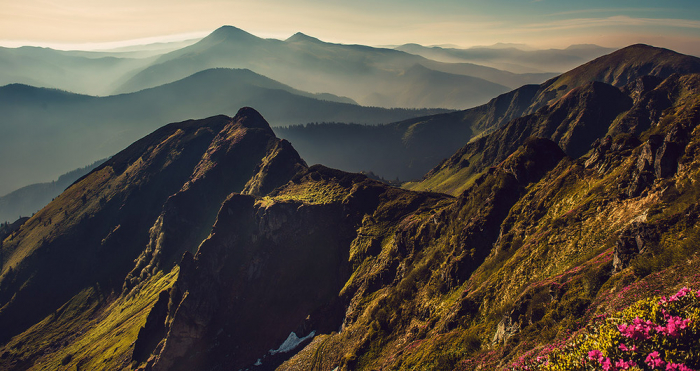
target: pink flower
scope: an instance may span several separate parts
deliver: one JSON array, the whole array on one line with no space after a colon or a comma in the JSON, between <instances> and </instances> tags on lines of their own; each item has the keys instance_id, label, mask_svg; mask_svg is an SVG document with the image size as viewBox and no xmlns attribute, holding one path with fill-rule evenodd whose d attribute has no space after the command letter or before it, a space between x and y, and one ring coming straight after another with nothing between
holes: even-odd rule
<instances>
[{"instance_id":1,"label":"pink flower","mask_svg":"<svg viewBox=\"0 0 700 371\"><path fill-rule=\"evenodd\" d=\"M636 367L637 365L634 361L628 360L630 361L618 360L615 364L617 367L623 370L626 370L632 367Z\"/></svg>"},{"instance_id":2,"label":"pink flower","mask_svg":"<svg viewBox=\"0 0 700 371\"><path fill-rule=\"evenodd\" d=\"M629 349L624 343L620 343L618 347L621 351L625 352L629 351Z\"/></svg>"},{"instance_id":3,"label":"pink flower","mask_svg":"<svg viewBox=\"0 0 700 371\"><path fill-rule=\"evenodd\" d=\"M654 351L647 356L645 360L645 363L651 367L653 369L664 366L665 362L660 358L660 353L659 355L658 351Z\"/></svg>"},{"instance_id":4,"label":"pink flower","mask_svg":"<svg viewBox=\"0 0 700 371\"><path fill-rule=\"evenodd\" d=\"M610 358L606 357L600 362L600 363L603 369L603 370L608 371L612 370L613 368L612 362L611 362Z\"/></svg>"},{"instance_id":5,"label":"pink flower","mask_svg":"<svg viewBox=\"0 0 700 371\"><path fill-rule=\"evenodd\" d=\"M692 293L690 289L686 287L681 288L676 294L672 295L669 299L669 301L676 301L681 298L682 298L691 293Z\"/></svg>"},{"instance_id":6,"label":"pink flower","mask_svg":"<svg viewBox=\"0 0 700 371\"><path fill-rule=\"evenodd\" d=\"M680 364L668 363L666 366L666 370L669 371L695 371L684 364Z\"/></svg>"},{"instance_id":7,"label":"pink flower","mask_svg":"<svg viewBox=\"0 0 700 371\"><path fill-rule=\"evenodd\" d=\"M597 361L600 362L603 358L602 352L599 350L590 350L588 354L588 359L593 361Z\"/></svg>"}]
</instances>

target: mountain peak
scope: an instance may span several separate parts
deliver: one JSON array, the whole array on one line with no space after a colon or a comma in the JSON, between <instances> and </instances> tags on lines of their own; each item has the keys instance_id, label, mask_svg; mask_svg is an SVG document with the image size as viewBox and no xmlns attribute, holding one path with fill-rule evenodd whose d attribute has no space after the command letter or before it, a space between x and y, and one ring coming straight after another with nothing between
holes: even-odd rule
<instances>
[{"instance_id":1,"label":"mountain peak","mask_svg":"<svg viewBox=\"0 0 700 371\"><path fill-rule=\"evenodd\" d=\"M301 32L298 32L293 35L284 41L289 42L306 42L323 43L322 41L317 38L309 36Z\"/></svg>"},{"instance_id":2,"label":"mountain peak","mask_svg":"<svg viewBox=\"0 0 700 371\"><path fill-rule=\"evenodd\" d=\"M229 25L225 25L215 30L209 35L204 39L215 40L228 40L232 39L247 40L258 39L258 37L247 32L239 28Z\"/></svg>"},{"instance_id":3,"label":"mountain peak","mask_svg":"<svg viewBox=\"0 0 700 371\"><path fill-rule=\"evenodd\" d=\"M253 128L266 129L272 131L272 130L269 124L258 111L250 107L242 107L233 118L232 121L238 123L247 128Z\"/></svg>"}]
</instances>

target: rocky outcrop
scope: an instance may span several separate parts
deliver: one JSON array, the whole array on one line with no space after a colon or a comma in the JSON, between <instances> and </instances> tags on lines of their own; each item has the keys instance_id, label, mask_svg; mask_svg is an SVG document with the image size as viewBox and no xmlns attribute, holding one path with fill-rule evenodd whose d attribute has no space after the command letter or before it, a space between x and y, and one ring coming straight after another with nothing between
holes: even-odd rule
<instances>
[{"instance_id":1,"label":"rocky outcrop","mask_svg":"<svg viewBox=\"0 0 700 371\"><path fill-rule=\"evenodd\" d=\"M183 185L181 189L167 200L160 215L150 230L150 241L137 261L136 265L126 278L124 288L127 292L164 267L168 267L177 262L185 251L193 252L210 232L221 204L231 192L242 192L263 195L290 180L296 173L305 169L306 165L287 141L277 139L265 119L256 111L250 108L242 108L218 134L200 160L188 182Z\"/></svg>"},{"instance_id":2,"label":"rocky outcrop","mask_svg":"<svg viewBox=\"0 0 700 371\"><path fill-rule=\"evenodd\" d=\"M301 338L313 331L332 331L340 325L343 312L333 309L339 305L337 293L349 276L348 247L355 236L358 219L353 212L345 210L342 204L309 205L298 202L280 202L258 201L252 196L235 194L230 196L222 206L212 233L193 256L187 252L181 262L181 271L170 298L166 337L149 361L145 369L162 370L185 370L197 365L211 367L224 364L235 369L251 366L259 359L268 366L280 362L268 352L279 347L292 331Z\"/></svg>"},{"instance_id":3,"label":"rocky outcrop","mask_svg":"<svg viewBox=\"0 0 700 371\"><path fill-rule=\"evenodd\" d=\"M655 241L657 234L656 230L652 227L644 223L638 222L634 222L624 229L618 236L614 250L613 259L613 273L616 273L629 266L632 259L641 254L647 253L649 244Z\"/></svg>"},{"instance_id":4,"label":"rocky outcrop","mask_svg":"<svg viewBox=\"0 0 700 371\"><path fill-rule=\"evenodd\" d=\"M679 125L673 125L663 138L659 135L651 135L642 147L637 159L636 166L632 180L627 192L629 197L636 197L642 194L645 190L649 189L655 180L667 178L672 176L677 172L679 160L683 154L688 141L688 135L685 129Z\"/></svg>"},{"instance_id":5,"label":"rocky outcrop","mask_svg":"<svg viewBox=\"0 0 700 371\"><path fill-rule=\"evenodd\" d=\"M619 165L624 158L629 155L634 148L638 147L641 143L638 138L630 134L619 134L613 140L609 135L602 139L595 140L592 145L593 149L591 154L584 164L587 169L596 169L599 174L604 174L608 171Z\"/></svg>"}]
</instances>

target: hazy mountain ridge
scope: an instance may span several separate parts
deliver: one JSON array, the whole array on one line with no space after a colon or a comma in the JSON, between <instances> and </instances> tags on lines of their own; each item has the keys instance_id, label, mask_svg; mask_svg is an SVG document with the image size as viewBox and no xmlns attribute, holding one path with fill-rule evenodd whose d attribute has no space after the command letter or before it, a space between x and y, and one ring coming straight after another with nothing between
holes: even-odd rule
<instances>
[{"instance_id":1,"label":"hazy mountain ridge","mask_svg":"<svg viewBox=\"0 0 700 371\"><path fill-rule=\"evenodd\" d=\"M141 69L155 61L155 57L137 58L107 55L99 53L77 52L68 52L36 47L4 48L0 46L0 86L14 83L18 83L41 87L56 88L82 94L107 95L114 90L121 79L132 72Z\"/></svg>"},{"instance_id":2,"label":"hazy mountain ridge","mask_svg":"<svg viewBox=\"0 0 700 371\"><path fill-rule=\"evenodd\" d=\"M214 69L200 72L180 81L135 93L105 97L97 97L78 95L62 91L36 88L22 85L0 87L0 109L4 113L0 125L4 134L0 139L0 157L16 159L0 165L2 173L11 174L0 188L0 192L9 192L25 185L37 182L83 165L87 162L112 155L139 137L165 123L187 118L203 117L219 114L235 114L240 107L254 105L264 114L280 124L294 124L310 122L337 121L377 124L446 111L438 109L410 110L364 107L348 103L330 102L331 98L340 102L348 99L323 95L324 100L316 99L317 95L302 92L247 70Z\"/></svg>"},{"instance_id":3,"label":"hazy mountain ridge","mask_svg":"<svg viewBox=\"0 0 700 371\"><path fill-rule=\"evenodd\" d=\"M395 49L422 56L426 58L449 63L459 63L468 62L518 73L530 73L559 72L566 71L590 60L611 52L615 49L601 47L596 45L573 45L564 49L524 50L512 46L498 47L474 47L466 49L435 47L427 47L417 44L407 44L396 47Z\"/></svg>"},{"instance_id":4,"label":"hazy mountain ridge","mask_svg":"<svg viewBox=\"0 0 700 371\"><path fill-rule=\"evenodd\" d=\"M391 107L426 107L463 108L482 103L497 94L508 90L503 86L476 77L470 78L464 92L458 84L444 87L440 84L427 82L416 84L402 77L403 73L420 62L429 62L424 58L389 49L383 49L357 45L347 45L327 43L302 34L297 34L284 41L272 39L262 39L231 26L223 26L194 45L163 55L152 65L130 79L119 91L124 92L134 91L173 81L205 68L221 67L247 68L256 72L303 90L314 92L326 92L349 97L364 105ZM405 96L407 87L411 88L412 94ZM453 76L457 80L463 77ZM403 92L404 96L395 96Z\"/></svg>"}]
</instances>

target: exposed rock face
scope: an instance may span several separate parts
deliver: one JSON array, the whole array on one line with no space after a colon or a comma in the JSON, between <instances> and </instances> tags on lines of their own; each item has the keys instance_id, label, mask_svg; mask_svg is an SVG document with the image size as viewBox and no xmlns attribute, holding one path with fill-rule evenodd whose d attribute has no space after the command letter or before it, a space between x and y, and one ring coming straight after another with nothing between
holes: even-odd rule
<instances>
[{"instance_id":1,"label":"exposed rock face","mask_svg":"<svg viewBox=\"0 0 700 371\"><path fill-rule=\"evenodd\" d=\"M165 340L156 350L146 369L157 370L187 370L196 367L208 368L223 364L236 369L251 366L259 359L269 366L285 359L286 355L276 361L268 351L277 348L293 330L301 337L313 331L332 331L340 326L343 312L332 308L344 307L337 295L350 273L348 265L348 247L357 234L355 229L361 215L340 203L312 205L295 202L256 201L255 197L233 194L223 204L213 231L194 256L188 253L182 258L180 276L171 295ZM321 178L328 176L316 173Z\"/></svg>"},{"instance_id":2,"label":"exposed rock face","mask_svg":"<svg viewBox=\"0 0 700 371\"><path fill-rule=\"evenodd\" d=\"M601 140L597 140L592 144L593 150L589 158L585 161L584 166L588 169L596 169L601 174L603 174L619 165L624 158L629 155L634 148L638 147L641 143L638 138L630 134L619 134L614 139L608 136Z\"/></svg>"},{"instance_id":3,"label":"exposed rock face","mask_svg":"<svg viewBox=\"0 0 700 371\"><path fill-rule=\"evenodd\" d=\"M168 267L177 262L185 251L194 252L196 248L210 232L221 204L231 192L245 192L262 195L287 182L298 172L306 168L306 165L289 143L276 138L269 125L258 112L250 108L242 108L216 136L196 167L192 175L179 191L167 200L160 215L150 231L150 240L147 247L139 258L136 266L125 280L125 289L130 289L164 267Z\"/></svg>"},{"instance_id":4,"label":"exposed rock face","mask_svg":"<svg viewBox=\"0 0 700 371\"><path fill-rule=\"evenodd\" d=\"M614 250L613 261L613 273L618 272L627 267L632 259L638 255L643 254L647 252L649 243L655 239L657 232L651 227L643 223L635 222L623 230L618 237Z\"/></svg>"}]
</instances>

